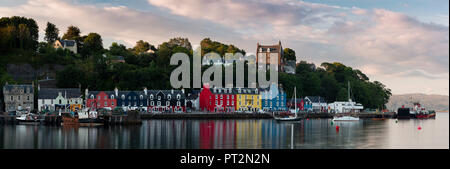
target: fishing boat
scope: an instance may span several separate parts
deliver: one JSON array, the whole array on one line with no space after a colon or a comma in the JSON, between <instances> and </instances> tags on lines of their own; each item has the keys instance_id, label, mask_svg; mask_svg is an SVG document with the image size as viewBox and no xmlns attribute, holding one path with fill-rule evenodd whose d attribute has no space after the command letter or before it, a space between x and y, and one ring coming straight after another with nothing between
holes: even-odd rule
<instances>
[{"instance_id":1,"label":"fishing boat","mask_svg":"<svg viewBox=\"0 0 450 169\"><path fill-rule=\"evenodd\" d=\"M401 109L400 107L397 112L397 118L400 119L410 118L425 119L435 118L436 114L437 113L433 110L429 110L424 107L418 102L413 102L413 107L411 108L405 108L404 104Z\"/></svg>"},{"instance_id":2,"label":"fishing boat","mask_svg":"<svg viewBox=\"0 0 450 169\"><path fill-rule=\"evenodd\" d=\"M31 113L24 113L20 115L21 116L16 117L16 119L19 123L30 122L39 122L39 120L37 116Z\"/></svg>"},{"instance_id":3,"label":"fishing boat","mask_svg":"<svg viewBox=\"0 0 450 169\"><path fill-rule=\"evenodd\" d=\"M296 98L296 86L294 89L295 108L294 110L290 110L290 113L282 113L278 115L273 114L274 119L278 121L298 121L302 118L299 116L298 115L297 105Z\"/></svg>"},{"instance_id":4,"label":"fishing boat","mask_svg":"<svg viewBox=\"0 0 450 169\"><path fill-rule=\"evenodd\" d=\"M81 123L102 123L102 120L99 118L98 113L97 111L91 110L88 108L86 108L82 110L78 112L77 111L78 117L78 122Z\"/></svg>"},{"instance_id":5,"label":"fishing boat","mask_svg":"<svg viewBox=\"0 0 450 169\"><path fill-rule=\"evenodd\" d=\"M333 121L359 121L359 117L357 117L357 113L364 108L363 107L361 104L352 101L350 94L350 82L348 82L348 102L341 103L339 102L334 102L343 105L342 109L343 110L335 112L338 114L333 117Z\"/></svg>"},{"instance_id":6,"label":"fishing boat","mask_svg":"<svg viewBox=\"0 0 450 169\"><path fill-rule=\"evenodd\" d=\"M78 117L79 116L74 113L68 112L61 112L62 124L62 125L67 126L78 126L79 124Z\"/></svg>"}]
</instances>

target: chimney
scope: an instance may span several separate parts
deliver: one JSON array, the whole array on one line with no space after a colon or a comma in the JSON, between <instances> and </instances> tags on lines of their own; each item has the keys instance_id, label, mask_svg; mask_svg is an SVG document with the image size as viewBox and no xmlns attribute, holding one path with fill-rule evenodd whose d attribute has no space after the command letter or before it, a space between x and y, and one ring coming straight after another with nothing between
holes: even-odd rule
<instances>
[{"instance_id":1,"label":"chimney","mask_svg":"<svg viewBox=\"0 0 450 169\"><path fill-rule=\"evenodd\" d=\"M88 97L88 88L86 88L85 91L85 99L89 98Z\"/></svg>"},{"instance_id":2,"label":"chimney","mask_svg":"<svg viewBox=\"0 0 450 169\"><path fill-rule=\"evenodd\" d=\"M184 95L185 91L183 87L181 90Z\"/></svg>"},{"instance_id":3,"label":"chimney","mask_svg":"<svg viewBox=\"0 0 450 169\"><path fill-rule=\"evenodd\" d=\"M38 82L38 88L37 88L39 92L40 90L40 84Z\"/></svg>"},{"instance_id":4,"label":"chimney","mask_svg":"<svg viewBox=\"0 0 450 169\"><path fill-rule=\"evenodd\" d=\"M175 93L174 92L173 88L172 90L171 88L171 94Z\"/></svg>"},{"instance_id":5,"label":"chimney","mask_svg":"<svg viewBox=\"0 0 450 169\"><path fill-rule=\"evenodd\" d=\"M145 95L147 95L147 91L148 91L146 87L144 87L144 91Z\"/></svg>"}]
</instances>

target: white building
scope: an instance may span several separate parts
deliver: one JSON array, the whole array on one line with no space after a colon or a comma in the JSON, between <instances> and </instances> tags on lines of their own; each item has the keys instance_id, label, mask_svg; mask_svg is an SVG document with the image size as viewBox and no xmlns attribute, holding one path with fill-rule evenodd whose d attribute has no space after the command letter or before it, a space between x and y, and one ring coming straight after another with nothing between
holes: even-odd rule
<instances>
[{"instance_id":1,"label":"white building","mask_svg":"<svg viewBox=\"0 0 450 169\"><path fill-rule=\"evenodd\" d=\"M75 40L56 40L54 43L54 48L58 48L67 49L75 53L76 55L77 51L77 44Z\"/></svg>"},{"instance_id":2,"label":"white building","mask_svg":"<svg viewBox=\"0 0 450 169\"><path fill-rule=\"evenodd\" d=\"M340 113L348 113L353 112L357 113L364 109L363 105L355 102L353 102L350 100L346 102L336 102L328 104L328 110L329 112Z\"/></svg>"},{"instance_id":3,"label":"white building","mask_svg":"<svg viewBox=\"0 0 450 169\"><path fill-rule=\"evenodd\" d=\"M80 89L76 88L70 89L53 89L55 88L41 89L39 87L38 100L38 110L41 111L46 110L55 111L55 107L62 106L60 107L75 105L80 106L83 104L83 100L81 96L81 92Z\"/></svg>"}]
</instances>

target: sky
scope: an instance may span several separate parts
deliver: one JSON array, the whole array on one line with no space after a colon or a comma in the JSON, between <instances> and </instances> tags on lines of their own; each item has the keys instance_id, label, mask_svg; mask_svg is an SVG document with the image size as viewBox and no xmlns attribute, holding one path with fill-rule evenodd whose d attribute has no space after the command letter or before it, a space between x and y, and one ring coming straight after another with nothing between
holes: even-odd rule
<instances>
[{"instance_id":1,"label":"sky","mask_svg":"<svg viewBox=\"0 0 450 169\"><path fill-rule=\"evenodd\" d=\"M232 44L250 53L255 53L257 43L264 44L275 44L281 41L284 48L293 48L296 52L297 60L304 60L319 65L324 62L340 62L362 71L373 81L380 81L392 90L393 94L419 93L449 95L449 0L376 0L217 0L213 1L207 0L0 0L0 16L22 16L34 18L40 27L40 40L43 40L45 26L47 22L53 22L60 30L60 37L66 31L68 26L74 25L80 28L83 36L93 31L102 35L104 47L108 48L112 42L118 42L132 48L137 40L144 40L156 46L175 37L187 37L195 48L203 38L209 37L213 40L228 44Z\"/></svg>"}]
</instances>

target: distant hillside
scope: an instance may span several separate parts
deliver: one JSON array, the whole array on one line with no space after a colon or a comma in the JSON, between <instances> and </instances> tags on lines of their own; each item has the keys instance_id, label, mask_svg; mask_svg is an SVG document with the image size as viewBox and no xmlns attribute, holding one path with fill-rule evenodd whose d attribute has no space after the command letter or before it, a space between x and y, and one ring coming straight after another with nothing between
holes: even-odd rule
<instances>
[{"instance_id":1,"label":"distant hillside","mask_svg":"<svg viewBox=\"0 0 450 169\"><path fill-rule=\"evenodd\" d=\"M441 95L435 95L419 94L415 93L417 94L411 94L393 95L391 96L389 101L387 104L387 108L390 110L395 110L403 105L407 105L408 106L412 105L411 101L417 101L421 103L424 106L429 109L433 109L437 111L448 111L449 109L449 96Z\"/></svg>"}]
</instances>

